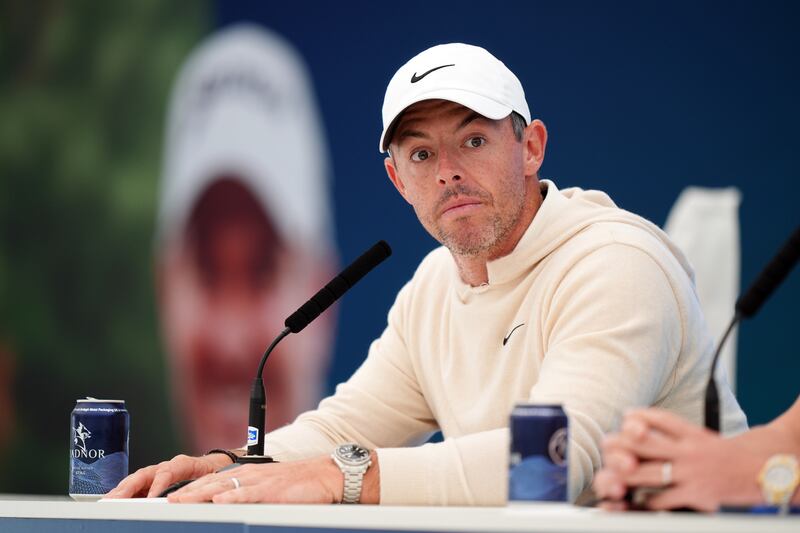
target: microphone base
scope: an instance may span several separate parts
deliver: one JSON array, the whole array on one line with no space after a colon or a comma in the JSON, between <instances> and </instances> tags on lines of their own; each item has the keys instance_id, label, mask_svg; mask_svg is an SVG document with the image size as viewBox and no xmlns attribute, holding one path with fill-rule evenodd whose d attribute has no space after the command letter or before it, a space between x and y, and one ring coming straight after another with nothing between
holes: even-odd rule
<instances>
[{"instance_id":1,"label":"microphone base","mask_svg":"<svg viewBox=\"0 0 800 533\"><path fill-rule=\"evenodd\" d=\"M246 455L238 457L236 462L239 464L255 464L274 463L278 463L271 456L261 455Z\"/></svg>"}]
</instances>

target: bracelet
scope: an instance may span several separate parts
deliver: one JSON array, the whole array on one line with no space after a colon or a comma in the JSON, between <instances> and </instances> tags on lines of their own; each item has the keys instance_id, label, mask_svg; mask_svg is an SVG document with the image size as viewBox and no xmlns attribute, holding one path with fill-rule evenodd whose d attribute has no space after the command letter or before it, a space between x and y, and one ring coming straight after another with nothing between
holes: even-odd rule
<instances>
[{"instance_id":1,"label":"bracelet","mask_svg":"<svg viewBox=\"0 0 800 533\"><path fill-rule=\"evenodd\" d=\"M232 452L228 450L222 449L212 449L204 454L205 456L213 454L222 454L228 456L234 464L237 463L238 456Z\"/></svg>"}]
</instances>

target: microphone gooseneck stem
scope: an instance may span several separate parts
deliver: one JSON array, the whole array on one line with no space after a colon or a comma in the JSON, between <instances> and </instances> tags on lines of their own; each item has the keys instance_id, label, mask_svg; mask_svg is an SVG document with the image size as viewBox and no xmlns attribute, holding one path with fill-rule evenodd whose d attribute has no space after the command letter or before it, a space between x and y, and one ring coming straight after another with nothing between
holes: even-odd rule
<instances>
[{"instance_id":1,"label":"microphone gooseneck stem","mask_svg":"<svg viewBox=\"0 0 800 533\"><path fill-rule=\"evenodd\" d=\"M252 384L251 389L249 412L249 425L247 455L264 455L264 439L266 420L266 395L262 377L265 364L268 357L278 343L290 333L290 329L287 327L276 337L266 350L262 357L259 365L257 374Z\"/></svg>"},{"instance_id":2,"label":"microphone gooseneck stem","mask_svg":"<svg viewBox=\"0 0 800 533\"><path fill-rule=\"evenodd\" d=\"M720 418L720 410L718 390L716 385L715 374L717 363L723 347L727 339L737 323L741 320L741 315L737 312L732 319L719 344L712 360L710 373L705 395L704 416L704 423L706 428L714 431L719 432L721 427Z\"/></svg>"},{"instance_id":3,"label":"microphone gooseneck stem","mask_svg":"<svg viewBox=\"0 0 800 533\"><path fill-rule=\"evenodd\" d=\"M258 368L257 375L258 379L262 377L265 364L268 357L278 343L284 338L291 333L290 328L286 327L273 341L268 347L263 355Z\"/></svg>"},{"instance_id":4,"label":"microphone gooseneck stem","mask_svg":"<svg viewBox=\"0 0 800 533\"><path fill-rule=\"evenodd\" d=\"M266 360L277 344L290 333L299 333L377 265L391 255L391 247L384 241L379 241L358 258L284 321L285 328L273 341L266 350L260 362L256 376L252 384L249 411L249 421L247 447L247 456L241 459L251 459L246 462L264 462L264 436L266 424L266 396L262 377Z\"/></svg>"},{"instance_id":5,"label":"microphone gooseneck stem","mask_svg":"<svg viewBox=\"0 0 800 533\"><path fill-rule=\"evenodd\" d=\"M797 226L782 247L762 271L758 277L748 289L737 301L735 305L735 314L718 347L712 362L708 384L706 390L704 412L706 428L716 431L720 431L720 420L719 397L714 376L718 359L724 344L734 327L740 320L754 316L760 308L788 275L800 258L800 226Z\"/></svg>"}]
</instances>

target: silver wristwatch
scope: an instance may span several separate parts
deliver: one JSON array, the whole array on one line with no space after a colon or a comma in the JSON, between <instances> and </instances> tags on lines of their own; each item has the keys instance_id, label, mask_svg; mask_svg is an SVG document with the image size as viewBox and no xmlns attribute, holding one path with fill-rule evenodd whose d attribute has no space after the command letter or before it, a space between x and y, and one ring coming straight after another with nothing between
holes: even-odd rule
<instances>
[{"instance_id":1,"label":"silver wristwatch","mask_svg":"<svg viewBox=\"0 0 800 533\"><path fill-rule=\"evenodd\" d=\"M354 443L348 443L337 446L331 456L344 475L344 483L342 503L359 503L361 495L363 480L364 475L371 464L371 460L370 451Z\"/></svg>"}]
</instances>

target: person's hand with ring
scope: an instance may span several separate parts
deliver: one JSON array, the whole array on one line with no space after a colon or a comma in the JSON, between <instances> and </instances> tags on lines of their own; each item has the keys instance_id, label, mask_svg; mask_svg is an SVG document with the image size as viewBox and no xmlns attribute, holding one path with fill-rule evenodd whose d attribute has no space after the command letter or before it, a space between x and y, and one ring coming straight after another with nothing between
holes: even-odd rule
<instances>
[{"instance_id":1,"label":"person's hand with ring","mask_svg":"<svg viewBox=\"0 0 800 533\"><path fill-rule=\"evenodd\" d=\"M724 438L716 433L690 423L665 410L651 408L631 411L624 418L620 432L606 437L603 446L603 468L596 474L593 486L596 495L603 500L602 507L611 510L625 510L629 505L624 498L629 489L638 489L643 497L634 500L648 509L659 510L687 507L703 511L716 511L721 504L740 505L760 503L761 495L757 479L759 470L772 452L765 443L776 441L763 433L775 431L767 425L734 438Z\"/></svg>"},{"instance_id":2,"label":"person's hand with ring","mask_svg":"<svg viewBox=\"0 0 800 533\"><path fill-rule=\"evenodd\" d=\"M123 498L158 497L167 487L176 482L188 479L197 479L231 464L231 459L221 454L213 454L200 457L193 457L185 455L179 455L168 461L143 468L128 476L116 487L103 497L110 499Z\"/></svg>"},{"instance_id":3,"label":"person's hand with ring","mask_svg":"<svg viewBox=\"0 0 800 533\"><path fill-rule=\"evenodd\" d=\"M294 462L258 464L247 464L205 476L168 495L169 503L196 503L200 502L229 503L338 503L342 500L343 474L328 455Z\"/></svg>"}]
</instances>

